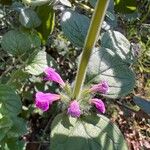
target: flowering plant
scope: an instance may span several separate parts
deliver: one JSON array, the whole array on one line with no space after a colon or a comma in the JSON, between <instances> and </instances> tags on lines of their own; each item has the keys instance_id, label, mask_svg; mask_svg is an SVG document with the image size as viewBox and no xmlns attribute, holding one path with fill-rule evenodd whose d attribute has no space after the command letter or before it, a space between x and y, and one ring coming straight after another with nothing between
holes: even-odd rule
<instances>
[{"instance_id":1,"label":"flowering plant","mask_svg":"<svg viewBox=\"0 0 150 150\"><path fill-rule=\"evenodd\" d=\"M2 71L0 82L0 149L12 149L12 145L16 145L15 149L23 149L26 144L30 144L29 136L33 124L40 130L39 133L43 133L43 137L38 136L38 149L40 149L41 143L48 142L51 150L85 150L90 149L94 150L105 149L111 149L124 150L128 149L126 143L122 134L117 126L107 118L109 109L107 104L113 102L122 97L128 94L133 90L135 83L135 75L131 67L135 60L135 53L132 51L130 42L118 31L113 30L117 22L114 12L114 1L104 0L88 0L88 3L71 0L22 0L22 3L17 1L10 7L19 19L9 28L12 29L2 36L1 46L4 52L7 53L7 57L4 55L0 61L7 60L7 64L1 65L0 72ZM56 18L56 27L61 27L60 31L54 30L55 20L56 13L60 14ZM30 117L36 118L31 121L27 121L31 128L27 128L26 122ZM50 126L50 136L45 138L45 133ZM78 64L78 69L76 72L76 59L79 55ZM82 15L77 7L86 10ZM43 131L43 123L49 121ZM18 29L16 26L17 23L20 23ZM68 60L66 64L65 60L66 56ZM73 61L71 55L75 56ZM92 6L88 7L84 3ZM8 69L3 71L3 67ZM40 116L38 120L35 116ZM41 117L44 121L40 122ZM56 36L53 40L53 35ZM12 65L10 68L7 66ZM60 75L57 71L60 71Z\"/></svg>"}]
</instances>

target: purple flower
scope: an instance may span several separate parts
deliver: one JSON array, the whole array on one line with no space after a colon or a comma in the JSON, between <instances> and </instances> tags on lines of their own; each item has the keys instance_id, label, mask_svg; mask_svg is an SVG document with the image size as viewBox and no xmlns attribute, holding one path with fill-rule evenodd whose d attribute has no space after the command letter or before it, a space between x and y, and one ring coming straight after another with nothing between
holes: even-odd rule
<instances>
[{"instance_id":1,"label":"purple flower","mask_svg":"<svg viewBox=\"0 0 150 150\"><path fill-rule=\"evenodd\" d=\"M45 77L44 79L47 80L53 81L60 84L62 86L66 85L65 84L61 77L60 76L55 70L55 69L48 67L47 67L44 72L46 76Z\"/></svg>"},{"instance_id":2,"label":"purple flower","mask_svg":"<svg viewBox=\"0 0 150 150\"><path fill-rule=\"evenodd\" d=\"M102 100L100 99L94 98L96 99L91 99L90 102L92 104L97 108L98 112L103 113L105 113L105 106Z\"/></svg>"},{"instance_id":3,"label":"purple flower","mask_svg":"<svg viewBox=\"0 0 150 150\"><path fill-rule=\"evenodd\" d=\"M92 87L90 90L93 92L99 92L103 94L107 94L109 91L109 87L108 82L103 80L103 81L100 82L100 83L93 86Z\"/></svg>"},{"instance_id":4,"label":"purple flower","mask_svg":"<svg viewBox=\"0 0 150 150\"><path fill-rule=\"evenodd\" d=\"M73 117L80 117L81 113L81 112L80 108L79 103L75 100L71 102L68 109L68 114L72 116Z\"/></svg>"},{"instance_id":5,"label":"purple flower","mask_svg":"<svg viewBox=\"0 0 150 150\"><path fill-rule=\"evenodd\" d=\"M56 94L49 93L37 92L35 96L35 106L43 111L47 111L49 109L49 105L52 105L53 102L60 99L60 95Z\"/></svg>"}]
</instances>

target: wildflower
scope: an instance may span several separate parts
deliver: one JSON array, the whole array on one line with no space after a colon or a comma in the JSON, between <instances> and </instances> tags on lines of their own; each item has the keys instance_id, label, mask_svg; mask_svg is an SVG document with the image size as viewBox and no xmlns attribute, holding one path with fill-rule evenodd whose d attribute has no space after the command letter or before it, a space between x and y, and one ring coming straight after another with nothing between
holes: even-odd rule
<instances>
[{"instance_id":1,"label":"wildflower","mask_svg":"<svg viewBox=\"0 0 150 150\"><path fill-rule=\"evenodd\" d=\"M60 99L60 95L56 94L49 93L37 92L35 96L35 106L43 111L47 111L48 110L50 105L52 105L53 102Z\"/></svg>"},{"instance_id":2,"label":"wildflower","mask_svg":"<svg viewBox=\"0 0 150 150\"><path fill-rule=\"evenodd\" d=\"M92 99L91 98L90 103L94 105L98 111L98 112L103 113L105 113L105 106L102 100L100 99L94 98L96 99Z\"/></svg>"},{"instance_id":3,"label":"wildflower","mask_svg":"<svg viewBox=\"0 0 150 150\"><path fill-rule=\"evenodd\" d=\"M109 91L109 87L108 82L103 80L103 81L100 82L100 83L93 86L92 87L90 90L90 91L95 92L99 92L103 94L107 94Z\"/></svg>"},{"instance_id":4,"label":"wildflower","mask_svg":"<svg viewBox=\"0 0 150 150\"><path fill-rule=\"evenodd\" d=\"M64 82L60 76L55 70L55 69L48 67L47 67L44 72L45 74L46 75L44 79L46 80L53 81L60 84L60 85L64 87L65 83Z\"/></svg>"},{"instance_id":5,"label":"wildflower","mask_svg":"<svg viewBox=\"0 0 150 150\"><path fill-rule=\"evenodd\" d=\"M71 102L68 109L68 114L72 116L73 117L80 117L81 113L81 112L80 108L79 103L75 100Z\"/></svg>"}]
</instances>

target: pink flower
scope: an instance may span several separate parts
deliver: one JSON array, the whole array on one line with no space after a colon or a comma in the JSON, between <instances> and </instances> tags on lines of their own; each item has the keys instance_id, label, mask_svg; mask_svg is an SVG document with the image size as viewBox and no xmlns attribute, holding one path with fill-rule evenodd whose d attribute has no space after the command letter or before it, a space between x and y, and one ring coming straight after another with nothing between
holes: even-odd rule
<instances>
[{"instance_id":1,"label":"pink flower","mask_svg":"<svg viewBox=\"0 0 150 150\"><path fill-rule=\"evenodd\" d=\"M109 86L107 81L101 81L100 83L93 86L92 87L90 90L93 92L99 92L103 94L107 94L109 91Z\"/></svg>"},{"instance_id":2,"label":"pink flower","mask_svg":"<svg viewBox=\"0 0 150 150\"><path fill-rule=\"evenodd\" d=\"M102 100L100 99L94 98L96 99L91 99L90 102L92 104L97 108L98 112L103 113L105 113L105 106Z\"/></svg>"},{"instance_id":3,"label":"pink flower","mask_svg":"<svg viewBox=\"0 0 150 150\"><path fill-rule=\"evenodd\" d=\"M53 81L60 84L60 85L64 86L65 84L61 77L60 76L55 70L55 69L48 67L47 67L44 72L46 76L44 79L47 80Z\"/></svg>"},{"instance_id":4,"label":"pink flower","mask_svg":"<svg viewBox=\"0 0 150 150\"><path fill-rule=\"evenodd\" d=\"M73 117L80 117L81 113L81 112L80 108L79 103L75 100L71 102L68 109L68 114L72 116Z\"/></svg>"},{"instance_id":5,"label":"pink flower","mask_svg":"<svg viewBox=\"0 0 150 150\"><path fill-rule=\"evenodd\" d=\"M35 106L43 111L47 111L48 110L50 105L52 105L53 102L60 99L60 95L54 94L49 93L37 92L35 96Z\"/></svg>"}]
</instances>

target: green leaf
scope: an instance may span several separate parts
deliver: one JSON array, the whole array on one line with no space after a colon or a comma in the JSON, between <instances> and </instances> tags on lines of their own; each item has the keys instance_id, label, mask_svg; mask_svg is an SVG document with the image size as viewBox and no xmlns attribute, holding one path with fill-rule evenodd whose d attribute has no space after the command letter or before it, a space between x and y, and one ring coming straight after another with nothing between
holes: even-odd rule
<instances>
[{"instance_id":1,"label":"green leaf","mask_svg":"<svg viewBox=\"0 0 150 150\"><path fill-rule=\"evenodd\" d=\"M8 86L6 85L0 85L0 106L1 104L0 108L1 106L0 113L1 113L8 116L14 116L20 113L22 105L21 102L20 98L15 92L15 91Z\"/></svg>"},{"instance_id":2,"label":"green leaf","mask_svg":"<svg viewBox=\"0 0 150 150\"><path fill-rule=\"evenodd\" d=\"M134 58L135 58L133 55L132 51L130 47L130 43L124 35L117 31L109 30L108 31L104 33L101 39L101 46L107 48L111 49L114 53L115 52L116 55L120 56L121 59L127 63L131 64L132 63L134 62Z\"/></svg>"},{"instance_id":3,"label":"green leaf","mask_svg":"<svg viewBox=\"0 0 150 150\"><path fill-rule=\"evenodd\" d=\"M36 13L36 12L29 8L24 8L26 9L21 9L19 17L19 20L22 25L27 28L34 28L38 27L41 23L41 21Z\"/></svg>"},{"instance_id":4,"label":"green leaf","mask_svg":"<svg viewBox=\"0 0 150 150\"><path fill-rule=\"evenodd\" d=\"M37 75L41 74L48 65L46 52L42 51L39 51L36 55L32 55L34 56L30 58L31 60L30 64L26 67L26 71L31 74L33 75Z\"/></svg>"},{"instance_id":5,"label":"green leaf","mask_svg":"<svg viewBox=\"0 0 150 150\"><path fill-rule=\"evenodd\" d=\"M51 132L51 147L49 147L53 150L70 150L71 147L71 150L126 150L128 149L125 141L124 138L119 129L115 124L111 123L109 119L101 115L97 116L95 115L91 115L84 117L80 119L72 118L68 118L68 116L66 115L61 114L57 116L56 117L52 123Z\"/></svg>"},{"instance_id":6,"label":"green leaf","mask_svg":"<svg viewBox=\"0 0 150 150\"><path fill-rule=\"evenodd\" d=\"M32 33L24 32L17 30L13 30L9 31L4 35L2 39L2 43L1 44L3 49L10 54L14 55L15 56L22 56L26 53L30 51L34 48L39 47L41 44L38 36L36 35L38 34Z\"/></svg>"},{"instance_id":7,"label":"green leaf","mask_svg":"<svg viewBox=\"0 0 150 150\"><path fill-rule=\"evenodd\" d=\"M83 47L84 43L86 37L90 22L90 19L84 15L83 15L71 10L68 10L64 12L62 17L61 22L62 30L67 38L76 46L81 47Z\"/></svg>"},{"instance_id":8,"label":"green leaf","mask_svg":"<svg viewBox=\"0 0 150 150\"><path fill-rule=\"evenodd\" d=\"M115 15L114 8L114 0L110 0L109 4L106 14L105 22L106 20L107 24L111 25L111 27L116 27L117 25L117 19ZM93 7L95 7L97 0L89 0L90 5Z\"/></svg>"},{"instance_id":9,"label":"green leaf","mask_svg":"<svg viewBox=\"0 0 150 150\"><path fill-rule=\"evenodd\" d=\"M135 77L134 73L131 68L129 68L125 62L114 52L112 50L105 48L100 48L102 49L96 48L95 48L91 56L87 72L87 76L86 83L98 83L102 80L107 80L110 87L110 90L108 94L104 96L111 98L118 98L124 96L128 94L133 90L135 83Z\"/></svg>"},{"instance_id":10,"label":"green leaf","mask_svg":"<svg viewBox=\"0 0 150 150\"><path fill-rule=\"evenodd\" d=\"M55 22L55 15L54 11L52 7L48 5L44 5L37 8L37 13L42 23L41 24L37 29L38 33L39 33L42 40L45 45L46 40L47 42L48 37L52 32L54 28Z\"/></svg>"},{"instance_id":11,"label":"green leaf","mask_svg":"<svg viewBox=\"0 0 150 150\"><path fill-rule=\"evenodd\" d=\"M0 141L5 137L7 133L10 129L12 125L12 121L10 120L11 119L5 116L4 115L1 119L0 117Z\"/></svg>"},{"instance_id":12,"label":"green leaf","mask_svg":"<svg viewBox=\"0 0 150 150\"><path fill-rule=\"evenodd\" d=\"M150 115L150 100L147 100L140 97L135 96L134 99L135 104L139 106L143 111L149 115Z\"/></svg>"},{"instance_id":13,"label":"green leaf","mask_svg":"<svg viewBox=\"0 0 150 150\"><path fill-rule=\"evenodd\" d=\"M13 117L11 118L13 122L13 124L11 128L7 134L7 135L9 138L18 137L26 133L27 132L26 121L24 119L14 116L16 117Z\"/></svg>"}]
</instances>

